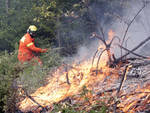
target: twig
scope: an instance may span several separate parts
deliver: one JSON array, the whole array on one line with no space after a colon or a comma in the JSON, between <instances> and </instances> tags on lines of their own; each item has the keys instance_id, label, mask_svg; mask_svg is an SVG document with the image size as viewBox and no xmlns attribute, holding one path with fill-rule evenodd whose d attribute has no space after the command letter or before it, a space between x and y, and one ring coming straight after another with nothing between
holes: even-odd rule
<instances>
[{"instance_id":1,"label":"twig","mask_svg":"<svg viewBox=\"0 0 150 113\"><path fill-rule=\"evenodd\" d=\"M124 41L126 37L128 31L131 25L135 19L145 7L147 5L143 5L143 6L137 13L133 18L128 25L126 30L125 31L125 35L124 33L123 39L121 43L122 47L124 42ZM122 55L122 49L121 51L121 57Z\"/></svg>"},{"instance_id":2,"label":"twig","mask_svg":"<svg viewBox=\"0 0 150 113\"><path fill-rule=\"evenodd\" d=\"M93 57L92 62L92 68L93 66L96 55L97 54L99 50L97 49Z\"/></svg>"},{"instance_id":3,"label":"twig","mask_svg":"<svg viewBox=\"0 0 150 113\"><path fill-rule=\"evenodd\" d=\"M144 40L134 48L131 50L129 51L131 52L128 52L119 58L115 60L117 61L112 62L114 63L112 64L116 64L120 62L121 60L132 52L133 52L139 48L144 44L150 40L150 37L149 37Z\"/></svg>"},{"instance_id":4,"label":"twig","mask_svg":"<svg viewBox=\"0 0 150 113\"><path fill-rule=\"evenodd\" d=\"M67 84L70 85L68 74L68 71L67 66L65 67L66 75Z\"/></svg>"},{"instance_id":5,"label":"twig","mask_svg":"<svg viewBox=\"0 0 150 113\"><path fill-rule=\"evenodd\" d=\"M114 89L110 89L102 91L97 92L96 95L100 95L106 92L111 92L118 89L119 88L112 88Z\"/></svg>"},{"instance_id":6,"label":"twig","mask_svg":"<svg viewBox=\"0 0 150 113\"><path fill-rule=\"evenodd\" d=\"M98 70L98 66L100 59L102 55L106 50L105 48L101 53L98 58L97 65L96 69ZM97 76L97 71L96 74Z\"/></svg>"},{"instance_id":7,"label":"twig","mask_svg":"<svg viewBox=\"0 0 150 113\"><path fill-rule=\"evenodd\" d=\"M125 96L134 95L143 93L150 94L150 92L135 92L128 94L124 94L119 97L120 98L124 97Z\"/></svg>"},{"instance_id":8,"label":"twig","mask_svg":"<svg viewBox=\"0 0 150 113\"><path fill-rule=\"evenodd\" d=\"M131 65L127 65L125 68L121 82L119 87L117 91L117 96L118 96L122 86L124 81L126 78L126 77L128 70L133 66Z\"/></svg>"},{"instance_id":9,"label":"twig","mask_svg":"<svg viewBox=\"0 0 150 113\"><path fill-rule=\"evenodd\" d=\"M150 57L146 57L133 52L130 50L120 45L118 45L119 47L127 51L128 52L129 52L136 56L141 57L145 59L148 59Z\"/></svg>"},{"instance_id":10,"label":"twig","mask_svg":"<svg viewBox=\"0 0 150 113\"><path fill-rule=\"evenodd\" d=\"M118 39L118 40L120 44L120 38L118 36L114 36L110 42L110 46L114 40L114 39Z\"/></svg>"},{"instance_id":11,"label":"twig","mask_svg":"<svg viewBox=\"0 0 150 113\"><path fill-rule=\"evenodd\" d=\"M37 102L33 97L29 95L25 88L22 88L22 89L25 93L26 96L31 100L38 105L37 110L40 106L44 111L45 107L44 107Z\"/></svg>"},{"instance_id":12,"label":"twig","mask_svg":"<svg viewBox=\"0 0 150 113\"><path fill-rule=\"evenodd\" d=\"M119 87L117 91L117 95L116 93L117 99L119 97L119 93L123 84L123 82L124 82L128 71L132 66L131 65L127 65L125 68L122 79L120 83ZM114 113L118 113L116 111L118 101L116 101L114 105Z\"/></svg>"},{"instance_id":13,"label":"twig","mask_svg":"<svg viewBox=\"0 0 150 113\"><path fill-rule=\"evenodd\" d=\"M101 42L102 40L102 42L105 46L105 50L106 50L108 55L109 63L112 62L110 48L112 43L114 39L114 38L118 38L116 37L115 37L110 41L111 42L107 44L104 38L101 37L95 33L93 33L93 37L95 37L99 39Z\"/></svg>"}]
</instances>

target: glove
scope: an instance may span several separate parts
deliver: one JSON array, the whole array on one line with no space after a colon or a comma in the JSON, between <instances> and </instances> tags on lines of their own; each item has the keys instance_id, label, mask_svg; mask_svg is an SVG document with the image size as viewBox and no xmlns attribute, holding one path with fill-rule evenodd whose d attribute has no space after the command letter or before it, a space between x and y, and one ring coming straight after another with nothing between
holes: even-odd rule
<instances>
[{"instance_id":1,"label":"glove","mask_svg":"<svg viewBox=\"0 0 150 113\"><path fill-rule=\"evenodd\" d=\"M48 51L48 49L42 49L42 53L44 53Z\"/></svg>"}]
</instances>

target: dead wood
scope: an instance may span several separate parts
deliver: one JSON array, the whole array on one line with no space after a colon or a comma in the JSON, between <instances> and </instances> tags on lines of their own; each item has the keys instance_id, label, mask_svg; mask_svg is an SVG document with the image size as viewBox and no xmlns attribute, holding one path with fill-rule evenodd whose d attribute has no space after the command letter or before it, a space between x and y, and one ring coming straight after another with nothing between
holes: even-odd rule
<instances>
[{"instance_id":1,"label":"dead wood","mask_svg":"<svg viewBox=\"0 0 150 113\"><path fill-rule=\"evenodd\" d=\"M125 31L125 35L124 33L123 39L121 43L122 47L123 45L123 44L129 29L131 25L136 18L140 13L146 6L145 3L143 6L137 13L133 18L128 25L126 30ZM121 50L121 57L122 55L122 48Z\"/></svg>"},{"instance_id":2,"label":"dead wood","mask_svg":"<svg viewBox=\"0 0 150 113\"><path fill-rule=\"evenodd\" d=\"M141 63L131 63L132 67L136 67L135 68L142 66L145 66L150 64L150 61L145 61Z\"/></svg>"},{"instance_id":3,"label":"dead wood","mask_svg":"<svg viewBox=\"0 0 150 113\"><path fill-rule=\"evenodd\" d=\"M93 32L92 37L96 37L97 38L104 44L105 48L102 52L103 53L105 51L107 51L108 58L109 60L109 65L113 60L112 59L112 55L110 51L111 46L113 41L114 41L115 38L119 38L118 37L114 37L110 42L110 43L107 44L104 38L95 33L94 34ZM98 52L98 50L97 50L94 55L93 58L93 60ZM99 58L100 58L102 54L100 54ZM92 66L94 61L94 59L92 62Z\"/></svg>"},{"instance_id":4,"label":"dead wood","mask_svg":"<svg viewBox=\"0 0 150 113\"><path fill-rule=\"evenodd\" d=\"M100 59L102 55L106 50L105 48L101 53L98 58L96 70L98 70L98 66ZM97 73L96 72L96 74L97 74Z\"/></svg>"},{"instance_id":5,"label":"dead wood","mask_svg":"<svg viewBox=\"0 0 150 113\"><path fill-rule=\"evenodd\" d=\"M126 97L132 95L140 94L143 93L150 94L150 92L135 92L128 94L124 94L120 96L119 97L119 98Z\"/></svg>"},{"instance_id":6,"label":"dead wood","mask_svg":"<svg viewBox=\"0 0 150 113\"><path fill-rule=\"evenodd\" d=\"M65 67L66 75L67 84L70 85L68 74L68 70L67 66Z\"/></svg>"},{"instance_id":7,"label":"dead wood","mask_svg":"<svg viewBox=\"0 0 150 113\"><path fill-rule=\"evenodd\" d=\"M38 109L40 106L44 112L46 109L46 108L41 105L31 96L30 96L25 88L22 88L22 89L27 97L31 100L38 105L36 109Z\"/></svg>"},{"instance_id":8,"label":"dead wood","mask_svg":"<svg viewBox=\"0 0 150 113\"><path fill-rule=\"evenodd\" d=\"M113 88L111 89L110 89L102 91L97 92L96 95L101 95L106 92L114 92L112 91L119 89L117 88Z\"/></svg>"},{"instance_id":9,"label":"dead wood","mask_svg":"<svg viewBox=\"0 0 150 113\"><path fill-rule=\"evenodd\" d=\"M120 45L118 45L118 46L126 51L131 53L136 56L146 59L150 58L150 57L146 57L133 52L130 50Z\"/></svg>"},{"instance_id":10,"label":"dead wood","mask_svg":"<svg viewBox=\"0 0 150 113\"><path fill-rule=\"evenodd\" d=\"M97 49L93 57L92 62L92 68L93 66L96 55L97 54L99 50Z\"/></svg>"},{"instance_id":11,"label":"dead wood","mask_svg":"<svg viewBox=\"0 0 150 113\"><path fill-rule=\"evenodd\" d=\"M124 82L127 75L127 73L129 69L130 67L131 69L130 65L127 65L125 68L122 79L121 80L119 87L117 90L117 95L116 93L117 99L119 97L119 93L123 84L123 82ZM118 113L116 111L118 102L117 100L114 105L114 113Z\"/></svg>"},{"instance_id":12,"label":"dead wood","mask_svg":"<svg viewBox=\"0 0 150 113\"><path fill-rule=\"evenodd\" d=\"M134 48L122 56L117 59L112 63L110 67L112 67L122 61L123 57L124 58L132 52L132 53L143 45L150 40L150 37L149 37L144 40Z\"/></svg>"}]
</instances>

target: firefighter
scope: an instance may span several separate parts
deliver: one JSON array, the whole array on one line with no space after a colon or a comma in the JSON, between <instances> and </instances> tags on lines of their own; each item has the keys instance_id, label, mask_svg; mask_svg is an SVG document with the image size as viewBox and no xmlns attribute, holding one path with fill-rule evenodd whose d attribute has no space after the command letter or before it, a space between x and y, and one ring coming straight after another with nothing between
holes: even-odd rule
<instances>
[{"instance_id":1,"label":"firefighter","mask_svg":"<svg viewBox=\"0 0 150 113\"><path fill-rule=\"evenodd\" d=\"M30 25L28 29L27 28L27 33L21 38L19 44L18 59L21 63L32 61L35 62L35 61L37 62L41 65L42 65L42 61L36 56L35 57L34 53L43 53L47 52L47 49L43 49L36 47L34 43L34 38L32 37L35 37L37 29L38 28L34 25Z\"/></svg>"}]
</instances>

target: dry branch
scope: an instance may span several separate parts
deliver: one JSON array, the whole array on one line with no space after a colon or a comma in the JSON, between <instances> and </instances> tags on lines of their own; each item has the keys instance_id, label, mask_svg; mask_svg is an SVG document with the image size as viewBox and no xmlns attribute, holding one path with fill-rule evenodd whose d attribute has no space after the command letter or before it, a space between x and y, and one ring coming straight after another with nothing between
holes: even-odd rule
<instances>
[{"instance_id":1,"label":"dry branch","mask_svg":"<svg viewBox=\"0 0 150 113\"><path fill-rule=\"evenodd\" d=\"M116 93L117 99L119 97L119 93L123 84L123 82L124 82L127 75L128 70L131 68L131 65L127 65L125 68L122 79L121 80L119 87L117 91L117 95ZM116 101L114 105L114 113L116 113L116 110L118 101Z\"/></svg>"},{"instance_id":2,"label":"dry branch","mask_svg":"<svg viewBox=\"0 0 150 113\"><path fill-rule=\"evenodd\" d=\"M65 67L66 75L67 84L70 85L68 74L68 71L67 66Z\"/></svg>"},{"instance_id":3,"label":"dry branch","mask_svg":"<svg viewBox=\"0 0 150 113\"><path fill-rule=\"evenodd\" d=\"M148 57L146 57L133 52L130 50L120 45L118 45L118 46L126 51L131 53L136 56L146 59L150 58Z\"/></svg>"},{"instance_id":4,"label":"dry branch","mask_svg":"<svg viewBox=\"0 0 150 113\"><path fill-rule=\"evenodd\" d=\"M132 95L140 94L143 93L150 94L150 92L146 92L142 91L144 92L135 92L128 94L124 94L119 97L119 98L126 97Z\"/></svg>"},{"instance_id":5,"label":"dry branch","mask_svg":"<svg viewBox=\"0 0 150 113\"><path fill-rule=\"evenodd\" d=\"M119 89L117 88L114 88L110 89L102 91L98 91L96 94L96 95L100 95L106 92L114 92L112 91Z\"/></svg>"},{"instance_id":6,"label":"dry branch","mask_svg":"<svg viewBox=\"0 0 150 113\"><path fill-rule=\"evenodd\" d=\"M122 47L124 42L124 41L126 37L128 31L131 25L135 19L146 6L145 3L143 6L137 13L133 18L128 25L124 35L123 38L122 42L121 43ZM122 54L122 49L121 51L121 56Z\"/></svg>"},{"instance_id":7,"label":"dry branch","mask_svg":"<svg viewBox=\"0 0 150 113\"><path fill-rule=\"evenodd\" d=\"M29 95L25 88L22 88L22 89L25 93L26 96L31 100L38 105L37 110L40 106L44 112L45 111L45 107L44 107L37 102L33 97Z\"/></svg>"},{"instance_id":8,"label":"dry branch","mask_svg":"<svg viewBox=\"0 0 150 113\"><path fill-rule=\"evenodd\" d=\"M132 52L132 53L143 45L150 40L150 37L149 37L144 40L134 48L131 50L129 51L131 52L128 52L122 56L117 59L116 58L116 62L115 60L112 65L116 65L117 64L121 61L122 61L122 59L128 55Z\"/></svg>"},{"instance_id":9,"label":"dry branch","mask_svg":"<svg viewBox=\"0 0 150 113\"><path fill-rule=\"evenodd\" d=\"M115 38L119 38L118 37L114 37L110 42L110 43L107 44L104 38L103 38L97 34L95 32L94 34L93 32L92 37L96 37L97 38L101 41L102 41L103 45L104 43L105 48L102 52L102 53L106 50L108 55L109 63L110 65L112 61L112 55L110 51L111 45ZM96 55L98 51L98 49L95 53L93 58L95 58ZM100 58L102 54L100 54L99 58ZM92 62L92 66L93 64L94 59ZM113 57L114 57L114 56L113 55ZM98 60L98 62L99 62L99 61Z\"/></svg>"},{"instance_id":10,"label":"dry branch","mask_svg":"<svg viewBox=\"0 0 150 113\"><path fill-rule=\"evenodd\" d=\"M98 66L100 59L102 55L106 50L105 48L101 53L98 58L97 65L96 69L98 70ZM96 72L96 74L97 74L97 73Z\"/></svg>"},{"instance_id":11,"label":"dry branch","mask_svg":"<svg viewBox=\"0 0 150 113\"><path fill-rule=\"evenodd\" d=\"M97 49L93 57L92 62L92 68L93 66L96 55L97 54L99 50Z\"/></svg>"}]
</instances>

